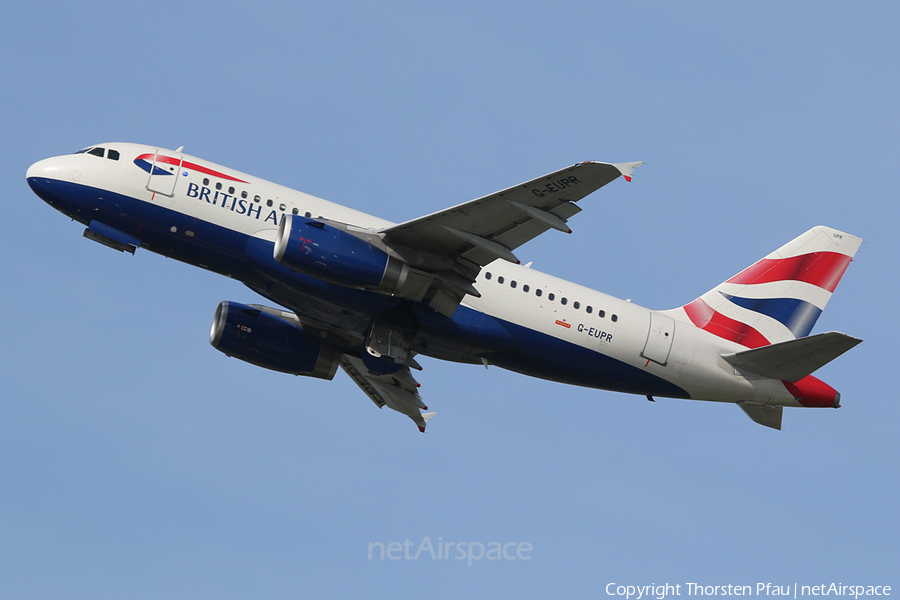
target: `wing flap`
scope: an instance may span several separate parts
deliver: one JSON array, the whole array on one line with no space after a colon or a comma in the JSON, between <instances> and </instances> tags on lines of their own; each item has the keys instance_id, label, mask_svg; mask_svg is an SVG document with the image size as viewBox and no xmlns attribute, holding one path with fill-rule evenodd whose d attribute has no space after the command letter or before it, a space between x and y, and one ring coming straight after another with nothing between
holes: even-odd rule
<instances>
[{"instance_id":1,"label":"wing flap","mask_svg":"<svg viewBox=\"0 0 900 600\"><path fill-rule=\"evenodd\" d=\"M795 383L862 342L860 339L838 332L828 332L806 337L799 338L735 353L722 355L722 358L734 366L763 376Z\"/></svg>"}]
</instances>

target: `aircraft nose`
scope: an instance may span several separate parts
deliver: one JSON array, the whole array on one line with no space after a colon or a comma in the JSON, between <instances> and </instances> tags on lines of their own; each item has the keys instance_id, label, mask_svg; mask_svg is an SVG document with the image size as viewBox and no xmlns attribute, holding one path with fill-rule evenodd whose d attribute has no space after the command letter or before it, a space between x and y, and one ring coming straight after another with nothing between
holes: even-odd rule
<instances>
[{"instance_id":1,"label":"aircraft nose","mask_svg":"<svg viewBox=\"0 0 900 600\"><path fill-rule=\"evenodd\" d=\"M29 167L26 173L26 178L29 183L35 178L56 178L57 166L58 158L49 158L37 162Z\"/></svg>"},{"instance_id":2,"label":"aircraft nose","mask_svg":"<svg viewBox=\"0 0 900 600\"><path fill-rule=\"evenodd\" d=\"M26 173L26 179L29 186L34 193L40 198L46 202L53 204L54 196L52 187L56 184L58 165L58 158L49 158L37 162L30 166Z\"/></svg>"}]
</instances>

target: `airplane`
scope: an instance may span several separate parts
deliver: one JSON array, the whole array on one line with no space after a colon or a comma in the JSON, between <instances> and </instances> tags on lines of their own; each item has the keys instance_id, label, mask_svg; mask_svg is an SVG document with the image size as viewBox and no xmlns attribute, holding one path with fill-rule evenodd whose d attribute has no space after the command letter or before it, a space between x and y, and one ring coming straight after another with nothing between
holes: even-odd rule
<instances>
[{"instance_id":1,"label":"airplane","mask_svg":"<svg viewBox=\"0 0 900 600\"><path fill-rule=\"evenodd\" d=\"M423 433L431 416L411 370L421 370L416 356L501 368L555 382L640 395L735 403L756 423L781 430L783 407L840 407L840 393L811 374L862 341L835 331L810 335L813 327L863 240L826 226L814 227L684 306L656 311L523 266L513 251L548 230L572 233L567 221L583 209L576 203L620 177L630 182L635 168L643 163L582 162L489 195L398 224L183 153L158 147L131 143L106 143L36 162L26 171L27 182L36 195L55 209L86 226L82 236L131 255L140 248L236 279L278 307L225 301L217 306L210 332L210 344L227 355L273 371L332 380L339 366L380 409L386 406L411 418Z\"/></svg>"}]
</instances>

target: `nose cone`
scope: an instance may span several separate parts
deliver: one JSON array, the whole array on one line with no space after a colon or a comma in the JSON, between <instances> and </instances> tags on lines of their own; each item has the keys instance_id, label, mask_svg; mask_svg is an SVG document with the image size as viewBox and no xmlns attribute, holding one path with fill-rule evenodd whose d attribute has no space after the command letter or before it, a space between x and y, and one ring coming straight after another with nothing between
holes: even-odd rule
<instances>
[{"instance_id":1,"label":"nose cone","mask_svg":"<svg viewBox=\"0 0 900 600\"><path fill-rule=\"evenodd\" d=\"M46 179L56 179L58 158L49 158L37 162L29 167L26 173L26 178L29 184L34 188L34 181L41 178Z\"/></svg>"},{"instance_id":2,"label":"nose cone","mask_svg":"<svg viewBox=\"0 0 900 600\"><path fill-rule=\"evenodd\" d=\"M36 195L46 202L53 204L54 200L53 188L56 183L58 166L58 158L49 158L35 163L29 167L26 173L26 179L29 186Z\"/></svg>"}]
</instances>

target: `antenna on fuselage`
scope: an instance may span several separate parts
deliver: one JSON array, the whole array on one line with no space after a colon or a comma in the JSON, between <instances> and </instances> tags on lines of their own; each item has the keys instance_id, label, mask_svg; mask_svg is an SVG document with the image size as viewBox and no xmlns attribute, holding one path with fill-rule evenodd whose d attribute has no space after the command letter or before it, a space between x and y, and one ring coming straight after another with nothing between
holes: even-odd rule
<instances>
[{"instance_id":1,"label":"antenna on fuselage","mask_svg":"<svg viewBox=\"0 0 900 600\"><path fill-rule=\"evenodd\" d=\"M181 153L183 151L184 145L180 146L174 151L177 153Z\"/></svg>"}]
</instances>

